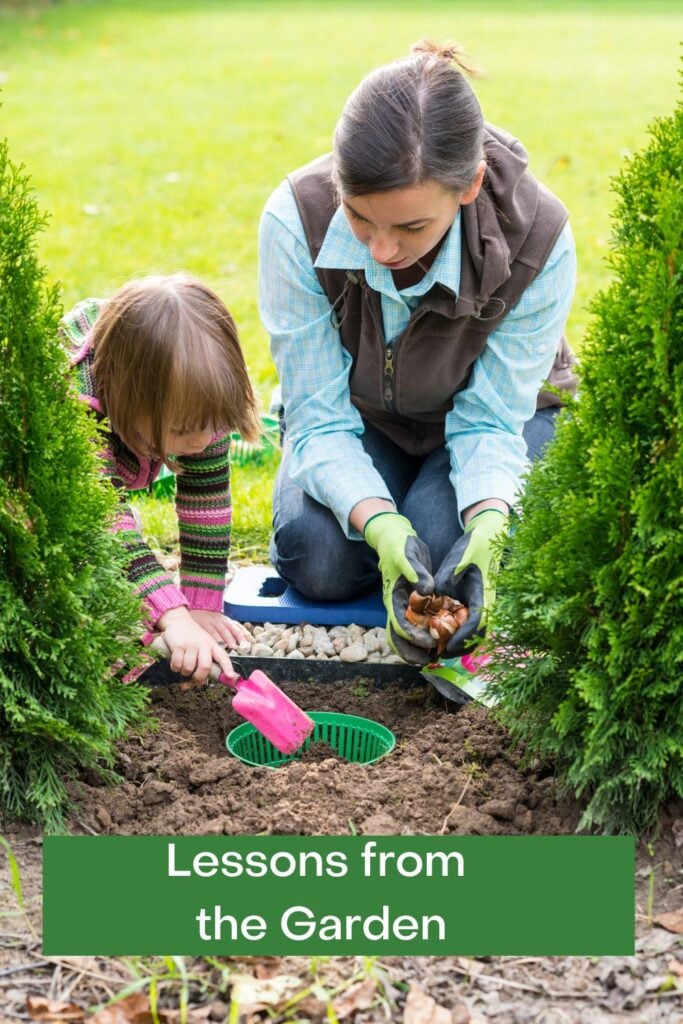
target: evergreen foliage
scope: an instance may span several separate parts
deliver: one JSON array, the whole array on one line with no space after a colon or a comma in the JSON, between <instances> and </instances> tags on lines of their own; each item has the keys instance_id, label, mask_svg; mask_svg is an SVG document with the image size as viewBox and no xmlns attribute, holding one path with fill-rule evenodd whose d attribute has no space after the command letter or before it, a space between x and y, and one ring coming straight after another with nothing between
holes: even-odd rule
<instances>
[{"instance_id":1,"label":"evergreen foliage","mask_svg":"<svg viewBox=\"0 0 683 1024\"><path fill-rule=\"evenodd\" d=\"M57 290L45 288L45 273L38 263L34 239L44 223L24 172L9 161L6 143L0 143L0 811L4 816L26 818L54 830L62 827L68 799L64 783L80 766L96 768L108 774L113 758L113 741L134 721L142 721L145 698L143 690L111 679L113 664L136 661L141 608L125 575L125 551L109 527L117 507L114 489L103 478L97 452L99 433L85 407L70 390L67 358L56 336L60 313Z\"/></svg>"},{"instance_id":2,"label":"evergreen foliage","mask_svg":"<svg viewBox=\"0 0 683 1024\"><path fill-rule=\"evenodd\" d=\"M683 104L671 117L653 123L649 145L628 162L614 183L617 196L611 259L614 283L594 300L592 326L583 349L580 397L563 416L546 458L532 469L521 505L521 516L501 578L493 628L511 644L492 669L496 691L502 696L502 717L517 738L526 742L531 751L552 758L569 785L586 803L582 827L639 833L652 827L662 804L683 790Z\"/></svg>"}]
</instances>

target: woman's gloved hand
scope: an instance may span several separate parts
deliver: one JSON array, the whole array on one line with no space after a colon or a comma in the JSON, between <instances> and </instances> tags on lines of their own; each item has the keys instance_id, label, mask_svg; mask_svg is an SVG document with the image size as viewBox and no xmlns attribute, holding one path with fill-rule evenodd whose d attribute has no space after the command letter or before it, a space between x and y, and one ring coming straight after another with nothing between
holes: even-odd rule
<instances>
[{"instance_id":1,"label":"woman's gloved hand","mask_svg":"<svg viewBox=\"0 0 683 1024\"><path fill-rule=\"evenodd\" d=\"M454 544L433 578L437 594L446 594L458 600L470 610L467 620L451 637L443 653L442 658L454 658L464 655L475 637L484 638L486 631L487 620L495 601L496 587L496 576L500 561L502 545L509 523L508 516L496 509L486 509L476 514L469 522L463 535Z\"/></svg>"},{"instance_id":2,"label":"woman's gloved hand","mask_svg":"<svg viewBox=\"0 0 683 1024\"><path fill-rule=\"evenodd\" d=\"M400 657L410 664L424 665L432 661L428 650L434 645L431 637L411 624L405 617L410 592L415 589L422 594L434 593L434 581L431 574L431 557L426 544L418 538L409 520L396 512L381 512L371 517L365 525L364 533L365 541L379 554L379 566L382 577L383 599L387 614L387 641Z\"/></svg>"}]
</instances>

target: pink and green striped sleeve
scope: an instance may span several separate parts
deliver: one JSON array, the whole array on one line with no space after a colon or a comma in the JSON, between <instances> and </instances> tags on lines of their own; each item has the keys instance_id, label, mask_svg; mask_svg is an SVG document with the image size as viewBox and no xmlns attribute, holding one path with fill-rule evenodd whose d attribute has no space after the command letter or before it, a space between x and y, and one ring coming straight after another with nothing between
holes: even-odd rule
<instances>
[{"instance_id":1,"label":"pink and green striped sleeve","mask_svg":"<svg viewBox=\"0 0 683 1024\"><path fill-rule=\"evenodd\" d=\"M180 570L180 587L190 609L223 611L223 595L230 543L232 512L229 457L230 435L216 435L204 451L192 456L180 457L176 460L181 469L176 478L176 508L179 525L181 561Z\"/></svg>"}]
</instances>

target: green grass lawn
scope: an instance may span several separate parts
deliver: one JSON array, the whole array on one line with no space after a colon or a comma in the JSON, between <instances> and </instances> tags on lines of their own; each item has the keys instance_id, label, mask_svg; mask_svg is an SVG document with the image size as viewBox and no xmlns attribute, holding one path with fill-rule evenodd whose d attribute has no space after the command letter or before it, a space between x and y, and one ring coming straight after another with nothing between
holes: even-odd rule
<instances>
[{"instance_id":1,"label":"green grass lawn","mask_svg":"<svg viewBox=\"0 0 683 1024\"><path fill-rule=\"evenodd\" d=\"M679 2L499 2L345 2L223 2L207 0L66 0L58 5L0 4L1 135L7 135L13 160L26 164L50 221L42 241L42 254L52 277L62 282L65 306L86 295L106 294L133 275L184 268L207 279L225 299L238 321L250 371L265 402L275 379L265 334L259 323L256 299L256 240L258 219L266 197L287 172L329 148L334 123L349 92L368 69L405 53L410 42L424 35L460 41L488 74L475 84L488 119L519 135L531 152L531 167L569 206L577 244L580 273L576 300L569 324L569 338L578 349L588 321L587 302L609 277L604 261L609 237L610 180L625 154L642 145L649 120L670 112L676 100L683 18ZM264 469L234 469L235 536L246 550L258 550L267 534L274 461Z\"/></svg>"}]
</instances>

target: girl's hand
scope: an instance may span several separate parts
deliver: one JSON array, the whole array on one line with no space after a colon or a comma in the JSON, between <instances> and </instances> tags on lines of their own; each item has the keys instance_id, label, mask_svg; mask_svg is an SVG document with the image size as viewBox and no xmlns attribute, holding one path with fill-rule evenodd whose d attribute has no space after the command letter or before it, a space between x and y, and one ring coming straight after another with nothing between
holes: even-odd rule
<instances>
[{"instance_id":1,"label":"girl's hand","mask_svg":"<svg viewBox=\"0 0 683 1024\"><path fill-rule=\"evenodd\" d=\"M162 632L165 641L171 651L170 665L172 670L192 678L192 685L199 685L206 682L213 663L217 662L225 675L231 678L236 675L229 658L222 644L226 641L217 638L227 634L231 638L230 645L234 647L237 626L219 613L190 611L183 606L168 611L158 620L156 627ZM207 616L223 620L222 631L214 623L206 628L203 624L196 620L196 616ZM209 628L213 628L214 632L209 632Z\"/></svg>"},{"instance_id":2,"label":"girl's hand","mask_svg":"<svg viewBox=\"0 0 683 1024\"><path fill-rule=\"evenodd\" d=\"M230 649L237 647L245 637L245 633L241 624L231 619L220 612L190 609L189 614L200 626L216 640Z\"/></svg>"}]
</instances>

